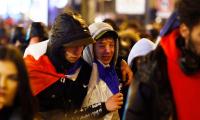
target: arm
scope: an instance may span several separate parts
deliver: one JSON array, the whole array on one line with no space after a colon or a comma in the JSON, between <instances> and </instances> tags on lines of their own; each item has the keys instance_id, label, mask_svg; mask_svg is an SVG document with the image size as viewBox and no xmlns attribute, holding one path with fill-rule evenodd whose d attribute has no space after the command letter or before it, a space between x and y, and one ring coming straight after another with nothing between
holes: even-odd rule
<instances>
[{"instance_id":1,"label":"arm","mask_svg":"<svg viewBox=\"0 0 200 120\"><path fill-rule=\"evenodd\" d=\"M99 103L93 104L87 107L81 108L81 109L74 112L72 119L76 119L74 120L79 119L88 120L92 119L90 120L97 118L95 119L100 118L102 117L108 113L110 112L106 109L106 107L105 102L103 102Z\"/></svg>"},{"instance_id":2,"label":"arm","mask_svg":"<svg viewBox=\"0 0 200 120\"><path fill-rule=\"evenodd\" d=\"M109 99L105 102L96 103L91 105L87 107L85 107L78 111L75 111L74 116L73 114L73 119L83 119L87 120L101 118L107 114L107 113L115 111L121 108L122 103L123 104L122 100L123 102L123 95L120 93L118 93L114 95L108 98Z\"/></svg>"},{"instance_id":3,"label":"arm","mask_svg":"<svg viewBox=\"0 0 200 120\"><path fill-rule=\"evenodd\" d=\"M125 85L130 85L130 84L133 79L133 73L131 69L128 65L125 60L122 59L121 62L121 67L122 79L125 83Z\"/></svg>"}]
</instances>

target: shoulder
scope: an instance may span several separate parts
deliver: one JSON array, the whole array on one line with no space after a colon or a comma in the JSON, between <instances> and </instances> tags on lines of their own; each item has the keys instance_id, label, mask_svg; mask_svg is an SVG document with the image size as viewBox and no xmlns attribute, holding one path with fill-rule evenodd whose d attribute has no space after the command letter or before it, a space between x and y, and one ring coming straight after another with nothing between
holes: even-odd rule
<instances>
[{"instance_id":1,"label":"shoulder","mask_svg":"<svg viewBox=\"0 0 200 120\"><path fill-rule=\"evenodd\" d=\"M166 57L163 50L161 46L158 46L156 49L145 56L141 58L141 65L138 69L136 76L136 79L140 79L141 82L148 83L152 80L158 79L159 75L157 75L162 73L165 68L166 70ZM162 65L162 69L161 67Z\"/></svg>"},{"instance_id":2,"label":"shoulder","mask_svg":"<svg viewBox=\"0 0 200 120\"><path fill-rule=\"evenodd\" d=\"M49 40L45 40L47 41L44 41L31 45L27 47L24 54L24 58L29 55L33 56L34 58L34 59L38 60L41 56L45 54L47 50L47 45Z\"/></svg>"},{"instance_id":3,"label":"shoulder","mask_svg":"<svg viewBox=\"0 0 200 120\"><path fill-rule=\"evenodd\" d=\"M85 69L91 71L92 70L92 66L83 59L82 60L82 65L83 69Z\"/></svg>"}]
</instances>

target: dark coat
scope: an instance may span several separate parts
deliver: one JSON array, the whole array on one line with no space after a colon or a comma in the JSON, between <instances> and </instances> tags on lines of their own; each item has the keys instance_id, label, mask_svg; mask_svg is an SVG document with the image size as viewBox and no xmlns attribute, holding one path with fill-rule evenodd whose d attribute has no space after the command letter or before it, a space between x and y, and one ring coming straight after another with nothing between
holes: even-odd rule
<instances>
[{"instance_id":1,"label":"dark coat","mask_svg":"<svg viewBox=\"0 0 200 120\"><path fill-rule=\"evenodd\" d=\"M171 119L176 120L175 106L174 103L172 92L169 81L167 68L166 57L162 48L159 46L156 50L150 53L146 56L142 58L142 63L140 68L138 68L138 72L136 73L135 80L131 85L129 91L129 99L127 105L126 114L125 112L124 120L169 120Z\"/></svg>"}]
</instances>

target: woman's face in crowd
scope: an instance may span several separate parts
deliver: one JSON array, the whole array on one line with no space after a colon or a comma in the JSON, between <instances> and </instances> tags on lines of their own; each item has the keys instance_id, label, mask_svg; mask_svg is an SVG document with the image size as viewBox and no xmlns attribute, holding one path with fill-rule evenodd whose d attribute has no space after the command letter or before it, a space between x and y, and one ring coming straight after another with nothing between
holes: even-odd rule
<instances>
[{"instance_id":1,"label":"woman's face in crowd","mask_svg":"<svg viewBox=\"0 0 200 120\"><path fill-rule=\"evenodd\" d=\"M71 47L65 48L65 59L69 61L70 63L74 63L81 57L83 50L84 47L82 46L77 46L75 47Z\"/></svg>"},{"instance_id":2,"label":"woman's face in crowd","mask_svg":"<svg viewBox=\"0 0 200 120\"><path fill-rule=\"evenodd\" d=\"M17 69L14 63L10 61L1 61L0 59L0 109L2 109L4 107L12 106L14 99L15 98L18 86L18 80L17 76L18 74Z\"/></svg>"}]
</instances>

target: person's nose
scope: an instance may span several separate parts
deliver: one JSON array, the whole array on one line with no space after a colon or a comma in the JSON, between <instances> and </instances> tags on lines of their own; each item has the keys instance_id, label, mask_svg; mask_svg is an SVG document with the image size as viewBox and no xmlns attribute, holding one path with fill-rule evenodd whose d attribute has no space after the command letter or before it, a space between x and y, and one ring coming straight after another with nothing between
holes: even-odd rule
<instances>
[{"instance_id":1,"label":"person's nose","mask_svg":"<svg viewBox=\"0 0 200 120\"><path fill-rule=\"evenodd\" d=\"M6 85L6 81L5 77L0 77L0 86L1 90L3 87L4 89Z\"/></svg>"},{"instance_id":2,"label":"person's nose","mask_svg":"<svg viewBox=\"0 0 200 120\"><path fill-rule=\"evenodd\" d=\"M110 53L111 49L108 45L107 45L105 49L106 53Z\"/></svg>"}]
</instances>

